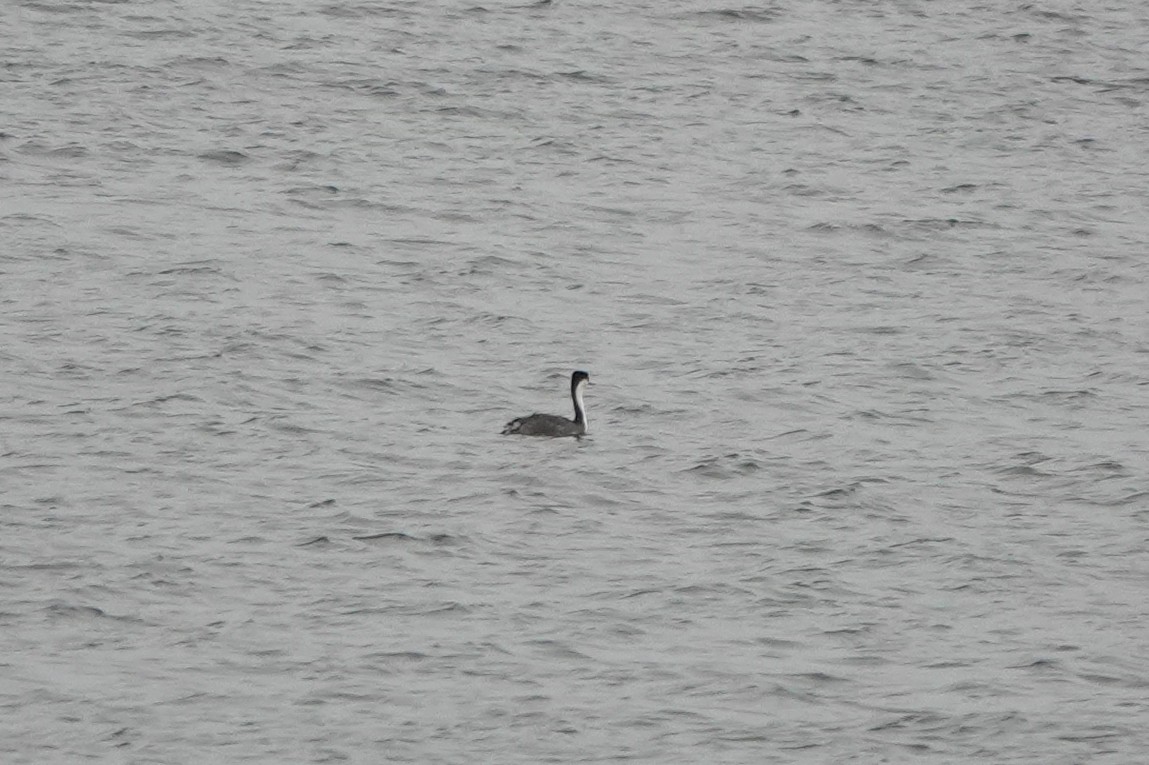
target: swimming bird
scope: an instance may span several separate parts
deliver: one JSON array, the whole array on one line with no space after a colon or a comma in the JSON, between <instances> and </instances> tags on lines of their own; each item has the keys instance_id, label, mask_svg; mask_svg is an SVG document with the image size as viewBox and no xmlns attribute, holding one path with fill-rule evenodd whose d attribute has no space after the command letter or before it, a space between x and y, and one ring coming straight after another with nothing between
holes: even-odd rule
<instances>
[{"instance_id":1,"label":"swimming bird","mask_svg":"<svg viewBox=\"0 0 1149 765\"><path fill-rule=\"evenodd\" d=\"M584 371L574 371L571 377L571 394L575 415L574 419L570 420L560 416L547 414L533 414L529 416L517 418L509 422L502 431L503 435L514 434L521 435L559 437L571 436L580 437L587 432L587 420L583 397L583 390L590 380L589 374Z\"/></svg>"}]
</instances>

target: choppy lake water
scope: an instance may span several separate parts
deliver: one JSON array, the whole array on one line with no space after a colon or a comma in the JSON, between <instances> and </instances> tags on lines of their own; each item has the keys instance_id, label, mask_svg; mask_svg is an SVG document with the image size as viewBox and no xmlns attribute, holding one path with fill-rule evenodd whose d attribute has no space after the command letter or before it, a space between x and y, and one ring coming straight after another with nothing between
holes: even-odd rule
<instances>
[{"instance_id":1,"label":"choppy lake water","mask_svg":"<svg viewBox=\"0 0 1149 765\"><path fill-rule=\"evenodd\" d=\"M0 337L0 758L5 762L698 762L1135 763L1149 750L1149 355L1145 6L901 2L653 3L107 2L12 2L0 10ZM505 421L535 411L567 413L566 381L573 368L588 369L591 436L580 441L501 438Z\"/></svg>"}]
</instances>

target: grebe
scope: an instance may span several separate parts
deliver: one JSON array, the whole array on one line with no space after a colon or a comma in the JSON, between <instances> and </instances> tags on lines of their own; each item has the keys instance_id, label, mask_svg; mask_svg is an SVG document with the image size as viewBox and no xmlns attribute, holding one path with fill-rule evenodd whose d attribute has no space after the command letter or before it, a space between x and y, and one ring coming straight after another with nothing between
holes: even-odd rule
<instances>
[{"instance_id":1,"label":"grebe","mask_svg":"<svg viewBox=\"0 0 1149 765\"><path fill-rule=\"evenodd\" d=\"M584 371L575 371L571 378L571 394L575 415L574 419L570 420L560 416L547 414L535 414L525 417L517 418L508 423L502 431L503 435L514 434L521 435L559 437L572 436L579 437L587 432L587 420L583 397L583 390L590 380L589 374Z\"/></svg>"}]
</instances>

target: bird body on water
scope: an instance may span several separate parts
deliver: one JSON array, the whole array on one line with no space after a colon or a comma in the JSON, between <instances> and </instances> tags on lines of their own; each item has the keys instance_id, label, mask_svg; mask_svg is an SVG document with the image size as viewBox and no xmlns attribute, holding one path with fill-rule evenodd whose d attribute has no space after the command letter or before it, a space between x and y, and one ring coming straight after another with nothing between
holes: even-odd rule
<instances>
[{"instance_id":1,"label":"bird body on water","mask_svg":"<svg viewBox=\"0 0 1149 765\"><path fill-rule=\"evenodd\" d=\"M589 374L583 371L575 371L571 377L571 394L575 415L573 420L556 415L536 413L526 417L517 418L509 422L502 431L502 435L518 435L560 437L572 436L580 437L587 432L587 420L585 406L583 400L583 390L590 380Z\"/></svg>"}]
</instances>

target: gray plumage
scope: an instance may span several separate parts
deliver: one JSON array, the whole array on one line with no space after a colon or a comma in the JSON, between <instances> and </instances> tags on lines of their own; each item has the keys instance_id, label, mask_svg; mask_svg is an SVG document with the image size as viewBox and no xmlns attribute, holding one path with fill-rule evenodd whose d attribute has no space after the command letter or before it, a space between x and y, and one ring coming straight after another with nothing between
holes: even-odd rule
<instances>
[{"instance_id":1,"label":"gray plumage","mask_svg":"<svg viewBox=\"0 0 1149 765\"><path fill-rule=\"evenodd\" d=\"M502 435L519 435L556 437L581 436L587 432L587 420L582 394L583 389L589 382L589 375L582 371L577 371L572 374L571 383L571 394L575 415L573 420L550 414L535 414L525 417L517 418L508 423L502 431Z\"/></svg>"}]
</instances>

